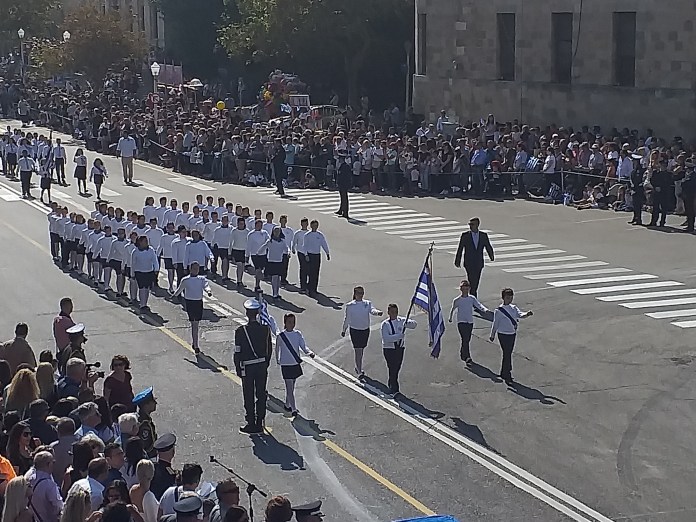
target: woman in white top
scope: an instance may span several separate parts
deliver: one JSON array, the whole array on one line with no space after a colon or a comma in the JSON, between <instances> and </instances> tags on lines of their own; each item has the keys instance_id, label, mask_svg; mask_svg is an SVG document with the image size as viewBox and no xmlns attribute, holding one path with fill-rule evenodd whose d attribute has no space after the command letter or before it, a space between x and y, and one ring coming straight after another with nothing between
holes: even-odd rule
<instances>
[{"instance_id":1,"label":"woman in white top","mask_svg":"<svg viewBox=\"0 0 696 522\"><path fill-rule=\"evenodd\" d=\"M105 180L108 176L106 168L100 158L96 158L94 161L93 166L90 173L90 181L93 181L95 187L97 199L101 201L101 188Z\"/></svg>"},{"instance_id":2,"label":"woman in white top","mask_svg":"<svg viewBox=\"0 0 696 522\"><path fill-rule=\"evenodd\" d=\"M40 187L41 191L40 200L42 203L50 205L52 201L51 198L51 186L52 178L50 169L48 161L40 161L39 171L40 181ZM48 192L48 203L44 202L44 192Z\"/></svg>"},{"instance_id":3,"label":"woman in white top","mask_svg":"<svg viewBox=\"0 0 696 522\"><path fill-rule=\"evenodd\" d=\"M131 501L136 507L141 514L145 522L157 522L159 504L154 494L150 489L152 480L153 480L155 471L154 465L151 460L143 459L137 465L136 470L136 474L138 482L130 488L130 495Z\"/></svg>"},{"instance_id":4,"label":"woman in white top","mask_svg":"<svg viewBox=\"0 0 696 522\"><path fill-rule=\"evenodd\" d=\"M284 325L285 329L280 333L276 339L276 361L280 365L283 378L285 383L286 393L284 408L293 415L297 415L298 413L295 401L294 392L296 379L302 375L301 360L301 352L307 354L313 359L315 355L306 345L305 339L299 330L295 330L296 318L294 314L289 313L284 316Z\"/></svg>"},{"instance_id":5,"label":"woman in white top","mask_svg":"<svg viewBox=\"0 0 696 522\"><path fill-rule=\"evenodd\" d=\"M365 379L365 374L362 367L364 350L368 345L370 329L370 315L382 316L383 312L373 307L370 301L363 299L365 292L363 286L355 286L353 293L353 300L345 305L345 316L341 333L342 338L348 329L355 354L355 370L356 374L361 381Z\"/></svg>"},{"instance_id":6,"label":"woman in white top","mask_svg":"<svg viewBox=\"0 0 696 522\"><path fill-rule=\"evenodd\" d=\"M279 299L280 282L283 271L283 259L286 249L285 237L280 227L275 226L270 237L255 253L259 255L263 252L267 252L267 258L265 266L265 274L271 277L272 295L273 299Z\"/></svg>"},{"instance_id":7,"label":"woman in white top","mask_svg":"<svg viewBox=\"0 0 696 522\"><path fill-rule=\"evenodd\" d=\"M204 292L210 297L212 294L207 278L199 273L200 266L198 262L194 262L189 266L190 273L179 282L176 292L174 292L173 297L183 294L185 302L185 306L191 326L192 344L192 348L196 354L200 353L199 344L199 324L202 318L203 312L203 296Z\"/></svg>"},{"instance_id":8,"label":"woman in white top","mask_svg":"<svg viewBox=\"0 0 696 522\"><path fill-rule=\"evenodd\" d=\"M136 244L138 237L137 232L131 232L129 236L130 241L126 246L126 253L124 262L123 275L129 279L129 293L130 301L135 304L137 301L138 287L136 279L131 267L132 257L133 253L137 248Z\"/></svg>"},{"instance_id":9,"label":"woman in white top","mask_svg":"<svg viewBox=\"0 0 696 522\"><path fill-rule=\"evenodd\" d=\"M247 249L248 231L246 227L246 219L243 217L237 217L237 228L231 231L229 251L229 259L236 264L236 280L237 288L240 289L243 287L243 279L245 264L248 260L247 255Z\"/></svg>"},{"instance_id":10,"label":"woman in white top","mask_svg":"<svg viewBox=\"0 0 696 522\"><path fill-rule=\"evenodd\" d=\"M157 279L157 275L159 271L159 264L156 253L149 245L147 237L143 235L137 238L136 244L137 248L133 252L131 258L131 268L135 277L138 287L139 301L141 313L149 309L147 304L152 286Z\"/></svg>"},{"instance_id":11,"label":"woman in white top","mask_svg":"<svg viewBox=\"0 0 696 522\"><path fill-rule=\"evenodd\" d=\"M74 176L77 181L77 186L79 196L80 195L87 193L87 186L86 182L87 176L87 157L85 156L82 148L77 148L74 158L74 162L76 165L74 173Z\"/></svg>"}]
</instances>

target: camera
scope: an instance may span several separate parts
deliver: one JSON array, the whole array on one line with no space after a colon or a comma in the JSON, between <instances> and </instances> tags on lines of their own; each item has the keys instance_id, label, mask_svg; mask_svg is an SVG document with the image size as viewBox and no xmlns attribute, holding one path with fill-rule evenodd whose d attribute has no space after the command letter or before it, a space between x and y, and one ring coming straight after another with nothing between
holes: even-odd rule
<instances>
[{"instance_id":1,"label":"camera","mask_svg":"<svg viewBox=\"0 0 696 522\"><path fill-rule=\"evenodd\" d=\"M98 361L94 363L87 363L86 366L88 372L93 368L100 368L102 364ZM94 373L96 374L98 378L104 378L105 376L105 372L103 371L98 371Z\"/></svg>"}]
</instances>

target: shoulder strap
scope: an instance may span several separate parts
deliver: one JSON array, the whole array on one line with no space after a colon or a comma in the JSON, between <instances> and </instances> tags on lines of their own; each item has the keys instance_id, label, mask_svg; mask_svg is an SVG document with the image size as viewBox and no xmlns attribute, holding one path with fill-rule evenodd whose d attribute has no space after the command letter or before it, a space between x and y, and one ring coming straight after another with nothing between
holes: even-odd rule
<instances>
[{"instance_id":1,"label":"shoulder strap","mask_svg":"<svg viewBox=\"0 0 696 522\"><path fill-rule=\"evenodd\" d=\"M283 341L288 348L291 354L298 364L301 364L302 361L295 349L290 342L285 332L280 332L280 336Z\"/></svg>"},{"instance_id":2,"label":"shoulder strap","mask_svg":"<svg viewBox=\"0 0 696 522\"><path fill-rule=\"evenodd\" d=\"M496 309L498 310L506 316L510 321L511 322L514 329L517 330L518 324L516 320L501 306L500 306Z\"/></svg>"},{"instance_id":3,"label":"shoulder strap","mask_svg":"<svg viewBox=\"0 0 696 522\"><path fill-rule=\"evenodd\" d=\"M247 325L245 325L241 327L243 328L243 329L249 344L251 350L255 357L256 358L258 359L259 357L257 353L254 348L247 330Z\"/></svg>"},{"instance_id":4,"label":"shoulder strap","mask_svg":"<svg viewBox=\"0 0 696 522\"><path fill-rule=\"evenodd\" d=\"M32 499L29 500L29 505L31 508L35 518L36 518L37 522L43 522L42 518L41 517L37 511L36 508L33 503ZM40 479L36 482L32 488L32 491L35 491L36 487L42 482L47 480L49 479L44 477Z\"/></svg>"}]
</instances>

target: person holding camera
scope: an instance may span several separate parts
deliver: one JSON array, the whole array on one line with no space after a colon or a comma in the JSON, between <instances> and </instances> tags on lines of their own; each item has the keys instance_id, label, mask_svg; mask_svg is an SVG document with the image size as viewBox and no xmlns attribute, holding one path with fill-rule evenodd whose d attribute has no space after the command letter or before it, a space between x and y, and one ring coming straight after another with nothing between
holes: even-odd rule
<instances>
[{"instance_id":1,"label":"person holding camera","mask_svg":"<svg viewBox=\"0 0 696 522\"><path fill-rule=\"evenodd\" d=\"M89 389L94 390L94 384L99 377L99 373L87 371L87 365L83 359L75 357L68 360L65 366L64 376L58 381L57 388L57 397L59 400L69 397L78 397L81 391Z\"/></svg>"}]
</instances>

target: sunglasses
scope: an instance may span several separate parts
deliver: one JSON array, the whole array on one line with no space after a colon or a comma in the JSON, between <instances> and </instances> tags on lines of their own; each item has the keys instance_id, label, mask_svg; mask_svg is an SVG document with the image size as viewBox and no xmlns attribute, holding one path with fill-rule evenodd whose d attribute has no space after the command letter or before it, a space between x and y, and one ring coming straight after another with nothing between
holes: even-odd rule
<instances>
[{"instance_id":1,"label":"sunglasses","mask_svg":"<svg viewBox=\"0 0 696 522\"><path fill-rule=\"evenodd\" d=\"M22 433L22 436L29 437L32 435L32 432L28 431L26 431Z\"/></svg>"}]
</instances>

